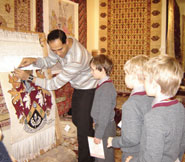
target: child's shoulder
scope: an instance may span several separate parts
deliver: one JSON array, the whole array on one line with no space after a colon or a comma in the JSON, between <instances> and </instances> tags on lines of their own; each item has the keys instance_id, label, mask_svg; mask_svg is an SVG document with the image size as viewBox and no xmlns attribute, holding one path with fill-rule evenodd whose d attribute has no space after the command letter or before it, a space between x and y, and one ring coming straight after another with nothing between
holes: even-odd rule
<instances>
[{"instance_id":1,"label":"child's shoulder","mask_svg":"<svg viewBox=\"0 0 185 162\"><path fill-rule=\"evenodd\" d=\"M164 111L168 110L179 111L180 108L182 112L183 110L184 112L184 105L176 99L174 99L172 100L162 101L158 103L156 103L151 107L154 109L156 109L160 111Z\"/></svg>"},{"instance_id":2,"label":"child's shoulder","mask_svg":"<svg viewBox=\"0 0 185 162\"><path fill-rule=\"evenodd\" d=\"M157 106L153 106L150 112L147 113L146 117L149 118L159 118L164 119L169 117L174 118L184 118L185 116L185 110L183 104L179 102L177 102L171 105L164 105L160 104L162 105L158 104Z\"/></svg>"},{"instance_id":3,"label":"child's shoulder","mask_svg":"<svg viewBox=\"0 0 185 162\"><path fill-rule=\"evenodd\" d=\"M130 109L137 111L142 111L140 112L146 111L146 112L151 109L152 105L153 97L149 97L145 95L141 96L134 95L134 96L131 95L128 99L122 106L122 108L132 110Z\"/></svg>"},{"instance_id":4,"label":"child's shoulder","mask_svg":"<svg viewBox=\"0 0 185 162\"><path fill-rule=\"evenodd\" d=\"M116 92L115 86L114 85L112 81L108 82L106 82L101 85L98 89L107 90L112 90L109 92L113 91Z\"/></svg>"},{"instance_id":5,"label":"child's shoulder","mask_svg":"<svg viewBox=\"0 0 185 162\"><path fill-rule=\"evenodd\" d=\"M148 102L152 102L154 98L154 97L147 96L146 93L147 92L139 92L137 93L131 94L129 98L128 97L128 101L133 102L139 102L143 103Z\"/></svg>"}]
</instances>

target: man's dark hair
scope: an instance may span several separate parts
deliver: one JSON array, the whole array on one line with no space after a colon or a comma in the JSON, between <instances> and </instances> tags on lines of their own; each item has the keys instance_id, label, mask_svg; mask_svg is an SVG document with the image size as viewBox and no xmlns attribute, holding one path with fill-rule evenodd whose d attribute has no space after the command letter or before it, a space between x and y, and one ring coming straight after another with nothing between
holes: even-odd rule
<instances>
[{"instance_id":1,"label":"man's dark hair","mask_svg":"<svg viewBox=\"0 0 185 162\"><path fill-rule=\"evenodd\" d=\"M59 29L54 29L56 30L53 30L48 34L47 39L47 43L50 44L48 43L54 40L59 39L60 39L63 44L67 43L66 42L66 38L67 38L65 33L61 30Z\"/></svg>"}]
</instances>

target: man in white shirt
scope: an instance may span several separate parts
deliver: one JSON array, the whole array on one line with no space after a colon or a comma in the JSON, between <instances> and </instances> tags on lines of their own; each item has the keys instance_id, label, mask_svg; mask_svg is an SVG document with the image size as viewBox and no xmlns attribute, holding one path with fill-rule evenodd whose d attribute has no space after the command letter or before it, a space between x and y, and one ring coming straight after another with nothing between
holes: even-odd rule
<instances>
[{"instance_id":1,"label":"man in white shirt","mask_svg":"<svg viewBox=\"0 0 185 162\"><path fill-rule=\"evenodd\" d=\"M20 79L35 83L35 85L39 86L48 90L55 90L60 88L70 81L72 87L74 88L74 92L72 98L72 119L77 128L78 144L79 144L78 148L79 162L90 162L94 159L90 157L88 145L87 136L94 136L94 132L92 126L92 119L90 116L91 109L94 96L94 93L97 82L93 77L90 69L89 62L92 57L88 52L75 38L71 37L67 38L65 33L61 30L56 29L52 31L48 34L47 41L49 45L50 49L48 57L40 58L24 58L20 63L19 67L24 67L32 64L37 67L42 68L49 68L53 66L59 62L62 67L61 72L56 76L51 79L46 79L40 78L30 75L26 73L20 69L16 69L15 72L16 76Z\"/></svg>"}]
</instances>

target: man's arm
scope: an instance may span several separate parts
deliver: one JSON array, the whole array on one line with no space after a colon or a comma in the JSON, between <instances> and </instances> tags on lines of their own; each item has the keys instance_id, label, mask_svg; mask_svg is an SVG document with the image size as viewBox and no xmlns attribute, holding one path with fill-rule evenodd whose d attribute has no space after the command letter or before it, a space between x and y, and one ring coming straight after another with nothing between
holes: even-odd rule
<instances>
[{"instance_id":1,"label":"man's arm","mask_svg":"<svg viewBox=\"0 0 185 162\"><path fill-rule=\"evenodd\" d=\"M24 58L22 60L18 67L19 68L25 67L31 65L32 63L34 67L35 66L38 67L42 69L45 68L49 68L56 64L58 61L56 54L55 54L51 51L50 51L48 56L47 57L39 58L30 57Z\"/></svg>"},{"instance_id":2,"label":"man's arm","mask_svg":"<svg viewBox=\"0 0 185 162\"><path fill-rule=\"evenodd\" d=\"M16 76L22 80L26 80L31 81L36 85L48 90L55 90L61 88L63 86L73 78L78 75L79 75L81 69L83 68L81 64L77 63L70 63L64 67L63 68L61 72L55 77L54 77L51 79L41 78L34 76L32 76L27 73L23 70L19 69L15 69L14 73L15 71Z\"/></svg>"},{"instance_id":3,"label":"man's arm","mask_svg":"<svg viewBox=\"0 0 185 162\"><path fill-rule=\"evenodd\" d=\"M21 62L18 67L19 68L25 67L31 65L31 64L35 64L37 59L35 58L29 57L27 58L23 58Z\"/></svg>"},{"instance_id":4,"label":"man's arm","mask_svg":"<svg viewBox=\"0 0 185 162\"><path fill-rule=\"evenodd\" d=\"M36 85L48 90L55 90L60 88L66 84L68 82L74 78L78 75L79 75L82 68L83 68L81 64L77 63L70 63L66 65L62 68L62 69L60 73L55 77L54 77L51 79L47 79L37 78L35 79L35 83Z\"/></svg>"},{"instance_id":5,"label":"man's arm","mask_svg":"<svg viewBox=\"0 0 185 162\"><path fill-rule=\"evenodd\" d=\"M51 51L49 51L49 55L46 57L41 58L37 58L35 62L33 63L33 67L34 66L38 67L42 69L46 68L50 68L55 65L58 61L58 56L54 53Z\"/></svg>"}]
</instances>

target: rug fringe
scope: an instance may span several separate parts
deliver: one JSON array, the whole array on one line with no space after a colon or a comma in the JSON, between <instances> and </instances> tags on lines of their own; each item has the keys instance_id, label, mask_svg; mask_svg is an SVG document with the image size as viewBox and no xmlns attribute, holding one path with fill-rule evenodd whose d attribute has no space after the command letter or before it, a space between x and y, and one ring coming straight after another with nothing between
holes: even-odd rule
<instances>
[{"instance_id":1,"label":"rug fringe","mask_svg":"<svg viewBox=\"0 0 185 162\"><path fill-rule=\"evenodd\" d=\"M23 162L29 160L27 159L32 159L38 155L40 154L40 150L42 150L46 151L52 147L52 145L56 143L55 132L55 127L53 126L49 128L34 135L18 142L13 144L12 145L12 154L17 161L19 162Z\"/></svg>"}]
</instances>

